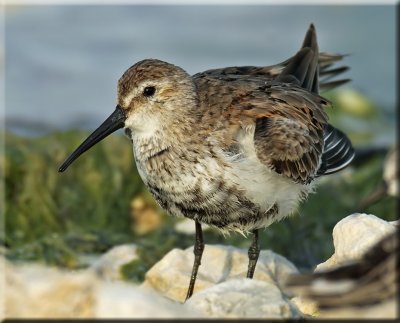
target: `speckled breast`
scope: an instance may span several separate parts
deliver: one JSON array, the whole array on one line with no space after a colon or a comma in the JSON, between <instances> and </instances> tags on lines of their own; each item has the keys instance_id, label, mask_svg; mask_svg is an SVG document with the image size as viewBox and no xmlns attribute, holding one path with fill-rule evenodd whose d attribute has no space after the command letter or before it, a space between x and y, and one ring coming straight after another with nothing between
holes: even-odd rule
<instances>
[{"instance_id":1,"label":"speckled breast","mask_svg":"<svg viewBox=\"0 0 400 323\"><path fill-rule=\"evenodd\" d=\"M172 215L185 217L214 226L223 230L249 231L262 226L267 222L271 222L272 218L278 214L278 207L275 203L268 211L261 210L259 205L246 198L244 192L224 179L224 168L211 156L200 158L199 154L174 150L169 148L147 159L135 157L138 170L144 182L161 207Z\"/></svg>"}]
</instances>

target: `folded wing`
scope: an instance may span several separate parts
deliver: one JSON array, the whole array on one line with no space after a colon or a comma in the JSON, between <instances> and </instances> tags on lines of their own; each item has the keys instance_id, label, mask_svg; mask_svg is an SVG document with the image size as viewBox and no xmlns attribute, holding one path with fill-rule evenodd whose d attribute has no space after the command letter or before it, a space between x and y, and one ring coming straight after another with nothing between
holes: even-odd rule
<instances>
[{"instance_id":1,"label":"folded wing","mask_svg":"<svg viewBox=\"0 0 400 323\"><path fill-rule=\"evenodd\" d=\"M301 49L291 60L272 83L273 88L280 89L280 93L275 94L277 98L274 107L273 113L255 116L256 126L254 136L254 142L258 158L279 173L289 177L297 182L307 183L315 177L329 174L339 171L348 165L354 157L354 151L350 141L345 134L328 124L326 114L322 111L329 103L319 95L319 55L315 29L312 24L307 33Z\"/></svg>"}]
</instances>

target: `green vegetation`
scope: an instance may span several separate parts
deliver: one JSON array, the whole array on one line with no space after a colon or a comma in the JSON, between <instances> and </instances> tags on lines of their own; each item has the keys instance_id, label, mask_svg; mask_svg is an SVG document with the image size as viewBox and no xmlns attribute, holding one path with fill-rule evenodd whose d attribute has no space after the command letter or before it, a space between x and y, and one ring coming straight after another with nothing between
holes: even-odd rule
<instances>
[{"instance_id":1,"label":"green vegetation","mask_svg":"<svg viewBox=\"0 0 400 323\"><path fill-rule=\"evenodd\" d=\"M36 138L23 138L10 133L5 136L5 161L6 206L5 237L0 237L7 248L7 257L12 260L33 260L69 268L79 268L87 265L81 255L102 253L117 244L133 242L138 245L140 259L124 266L121 271L128 280L141 281L146 271L166 253L174 247L185 248L193 244L193 237L175 231L174 226L178 219L164 215L163 223L156 229L148 234L139 236L132 231L130 204L134 197L148 195L135 169L130 142L125 137L118 135L111 136L84 155L64 173L58 173L58 167L66 156L87 136L87 132L70 131L51 134ZM262 249L271 249L285 256L302 268L308 268L330 256L333 251L331 233L334 226L340 219L356 211L356 204L370 193L381 180L383 156L377 154L362 164L322 179L314 195L304 202L297 215L275 224L261 233ZM250 240L233 233L226 237L214 230L206 230L204 240L208 243L230 244L245 248L250 244ZM395 220L395 198L387 197L363 211L374 214L388 220ZM349 133L356 143L363 144L363 136L357 138L357 133ZM340 120L334 115L333 120Z\"/></svg>"},{"instance_id":2,"label":"green vegetation","mask_svg":"<svg viewBox=\"0 0 400 323\"><path fill-rule=\"evenodd\" d=\"M10 249L10 258L33 259L42 259L49 263L70 266L78 265L77 261L72 259L77 252L100 252L106 250L113 245L130 239L128 207L131 197L142 192L143 186L137 173L132 166L133 159L129 142L124 138L117 136L109 138L106 143L92 149L91 153L81 158L73 167L61 175L57 170L62 161L80 142L88 134L79 132L64 132L31 139L23 138L7 133L5 140L5 153L6 215L5 228L6 236L2 239Z\"/></svg>"}]
</instances>

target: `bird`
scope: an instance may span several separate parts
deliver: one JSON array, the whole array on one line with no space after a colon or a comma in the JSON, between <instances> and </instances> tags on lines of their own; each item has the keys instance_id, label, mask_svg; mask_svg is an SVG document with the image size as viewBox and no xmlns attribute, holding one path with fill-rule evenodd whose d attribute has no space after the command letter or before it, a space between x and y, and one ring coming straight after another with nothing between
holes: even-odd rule
<instances>
[{"instance_id":1,"label":"bird","mask_svg":"<svg viewBox=\"0 0 400 323\"><path fill-rule=\"evenodd\" d=\"M296 294L316 302L319 310L323 313L331 315L336 318L340 317L359 316L360 312L366 311L370 307L374 312L374 306L378 306L375 310L378 315L392 315L388 313L382 313L379 305L393 302L391 309L396 307L394 302L398 297L398 279L400 272L398 257L400 251L398 235L398 227L391 233L387 234L379 240L365 252L360 259L349 261L336 267L326 271L312 273L294 274L289 276L285 284L285 290Z\"/></svg>"},{"instance_id":2,"label":"bird","mask_svg":"<svg viewBox=\"0 0 400 323\"><path fill-rule=\"evenodd\" d=\"M173 64L155 59L145 59L129 67L118 81L117 105L114 111L60 166L59 172L65 171L70 164L91 147L118 129L124 128L132 143L135 162L139 175L160 206L170 214L195 220L194 260L186 300L192 296L204 248L202 223L220 229L223 233L234 231L252 235L252 241L248 251L248 265L247 278L253 277L260 250L259 239L259 230L292 214L300 203L312 192L316 178L336 172L348 166L354 157L354 150L350 141L345 134L328 123L328 116L324 110L332 104L319 94L319 89L327 89L346 83L347 79L329 81L334 77L347 70L348 66L332 67L334 63L344 58L339 54L319 53L315 27L312 23L307 31L301 48L294 56L278 64L262 67L248 66L214 69L190 75L183 69Z\"/></svg>"}]
</instances>

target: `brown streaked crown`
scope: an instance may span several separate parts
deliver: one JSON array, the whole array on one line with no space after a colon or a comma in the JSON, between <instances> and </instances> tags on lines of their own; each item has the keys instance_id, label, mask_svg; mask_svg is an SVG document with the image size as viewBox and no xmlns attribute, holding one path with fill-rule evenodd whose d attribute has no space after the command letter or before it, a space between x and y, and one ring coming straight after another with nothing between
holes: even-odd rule
<instances>
[{"instance_id":1,"label":"brown streaked crown","mask_svg":"<svg viewBox=\"0 0 400 323\"><path fill-rule=\"evenodd\" d=\"M190 80L190 76L181 68L175 65L156 59L145 59L133 65L124 72L118 82L118 100L127 96L136 88L144 82L150 82L154 81L156 85L162 81L170 83L172 87L178 83L182 83L186 79Z\"/></svg>"}]
</instances>

